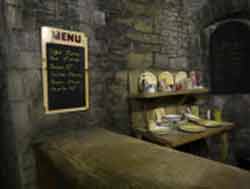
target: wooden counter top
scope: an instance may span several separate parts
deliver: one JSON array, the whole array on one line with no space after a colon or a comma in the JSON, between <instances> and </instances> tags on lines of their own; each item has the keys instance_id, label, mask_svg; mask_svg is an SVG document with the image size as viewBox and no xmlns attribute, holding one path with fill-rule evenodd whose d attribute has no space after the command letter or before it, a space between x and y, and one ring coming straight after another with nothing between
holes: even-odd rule
<instances>
[{"instance_id":1,"label":"wooden counter top","mask_svg":"<svg viewBox=\"0 0 250 189\"><path fill-rule=\"evenodd\" d=\"M229 125L212 128L207 128L207 130L203 132L197 133L189 133L181 131L175 130L170 131L168 134L163 134L161 135L153 133L143 130L137 130L138 134L141 134L145 139L155 143L167 146L174 148L200 139L204 139L209 137L212 136L221 134L229 131L235 127L235 125L231 124L227 124Z\"/></svg>"},{"instance_id":2,"label":"wooden counter top","mask_svg":"<svg viewBox=\"0 0 250 189\"><path fill-rule=\"evenodd\" d=\"M126 136L121 135L102 129L93 129L91 130L51 137L48 141L39 147L41 153L49 160L55 169L59 170L65 178L69 179L75 185L69 189L78 189L83 188L94 189L96 188L107 189L177 189L249 189L250 185L250 173L240 169L202 158L176 151L172 149L163 147ZM62 178L57 181L62 183Z\"/></svg>"}]
</instances>

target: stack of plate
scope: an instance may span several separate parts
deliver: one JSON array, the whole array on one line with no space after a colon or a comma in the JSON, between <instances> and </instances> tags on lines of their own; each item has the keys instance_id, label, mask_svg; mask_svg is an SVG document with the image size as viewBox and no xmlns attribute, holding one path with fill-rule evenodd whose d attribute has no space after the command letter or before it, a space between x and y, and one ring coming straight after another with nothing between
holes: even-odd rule
<instances>
[{"instance_id":1,"label":"stack of plate","mask_svg":"<svg viewBox=\"0 0 250 189\"><path fill-rule=\"evenodd\" d=\"M178 114L166 114L168 115L164 115L163 118L164 119L171 122L180 122L182 117L182 115Z\"/></svg>"}]
</instances>

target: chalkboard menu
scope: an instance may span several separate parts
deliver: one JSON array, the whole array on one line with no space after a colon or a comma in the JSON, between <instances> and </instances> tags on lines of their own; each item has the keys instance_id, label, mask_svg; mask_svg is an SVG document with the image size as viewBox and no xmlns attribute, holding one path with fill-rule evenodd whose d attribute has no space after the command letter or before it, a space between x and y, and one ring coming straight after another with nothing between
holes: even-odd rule
<instances>
[{"instance_id":1,"label":"chalkboard menu","mask_svg":"<svg viewBox=\"0 0 250 189\"><path fill-rule=\"evenodd\" d=\"M88 97L88 80L87 47L87 39L83 33L77 32L68 31L59 29L47 27L42 27L42 43L43 65L43 82L44 104L46 113L62 113L67 112L87 110L89 106Z\"/></svg>"}]
</instances>

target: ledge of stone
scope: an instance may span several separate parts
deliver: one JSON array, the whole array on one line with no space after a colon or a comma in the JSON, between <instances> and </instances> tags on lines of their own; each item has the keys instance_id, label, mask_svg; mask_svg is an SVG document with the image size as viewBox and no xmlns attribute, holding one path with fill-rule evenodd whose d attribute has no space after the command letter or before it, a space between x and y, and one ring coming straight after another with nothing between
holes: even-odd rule
<instances>
[{"instance_id":1,"label":"ledge of stone","mask_svg":"<svg viewBox=\"0 0 250 189\"><path fill-rule=\"evenodd\" d=\"M102 129L96 129L92 129L74 133L51 137L47 142L40 146L40 150L53 166L57 170L62 173L64 177L69 179L73 186L77 188L117 188L121 189L126 188L135 189L164 188L177 189L184 188L207 189L219 188L236 189L234 188L249 189L250 174L243 170L180 152L148 143L126 136L121 135ZM59 178L59 183L63 180Z\"/></svg>"}]
</instances>

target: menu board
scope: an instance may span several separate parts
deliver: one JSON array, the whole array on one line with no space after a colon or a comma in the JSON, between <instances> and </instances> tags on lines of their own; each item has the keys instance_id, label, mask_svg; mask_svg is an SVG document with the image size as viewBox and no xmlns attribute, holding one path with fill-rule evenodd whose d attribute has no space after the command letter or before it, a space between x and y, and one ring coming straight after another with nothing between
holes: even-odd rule
<instances>
[{"instance_id":1,"label":"menu board","mask_svg":"<svg viewBox=\"0 0 250 189\"><path fill-rule=\"evenodd\" d=\"M83 33L70 31L47 27L42 27L42 44L43 66L43 90L45 113L60 113L87 110L89 106L88 97L88 70L87 47L87 39Z\"/></svg>"}]
</instances>

